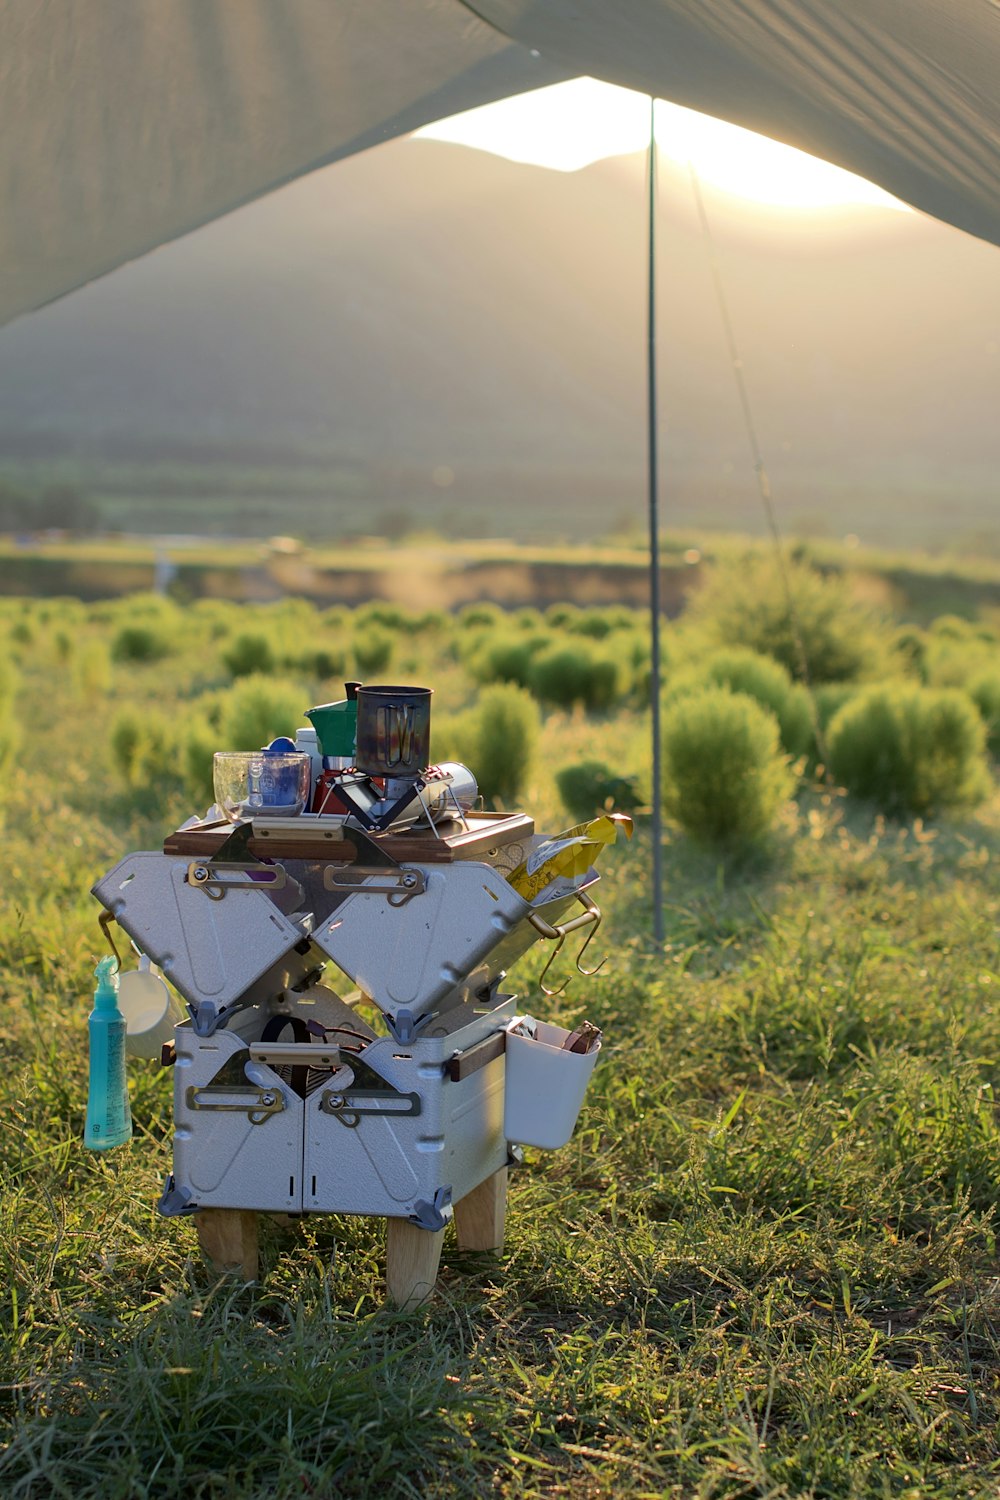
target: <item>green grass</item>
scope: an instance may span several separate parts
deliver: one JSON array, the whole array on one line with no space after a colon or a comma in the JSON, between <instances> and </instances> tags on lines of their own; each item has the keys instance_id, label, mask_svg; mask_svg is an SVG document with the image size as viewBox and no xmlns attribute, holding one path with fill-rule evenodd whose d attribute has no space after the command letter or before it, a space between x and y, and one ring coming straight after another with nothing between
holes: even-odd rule
<instances>
[{"instance_id":1,"label":"green grass","mask_svg":"<svg viewBox=\"0 0 1000 1500\"><path fill-rule=\"evenodd\" d=\"M87 1014L101 942L88 886L127 850L156 847L166 827L192 810L176 792L122 788L108 759L107 729L125 700L167 711L225 681L217 641L197 610L180 617L172 655L155 664L113 667L111 695L85 687L57 656L67 605L31 606L31 643L19 642L23 754L6 781L5 902L0 921L0 1306L2 1319L0 1492L7 1500L344 1496L676 1497L952 1497L994 1494L1000 1475L1000 1300L996 1241L1000 1176L998 970L1000 799L971 820L933 825L883 823L828 789L805 790L786 811L766 849L735 864L695 849L676 832L667 844L667 946L656 953L649 938L648 832L608 855L601 887L608 972L546 1001L536 987L544 953L515 969L516 987L536 1013L567 1023L586 1015L605 1027L606 1043L574 1141L558 1153L532 1152L512 1179L506 1248L501 1258L463 1257L447 1242L439 1293L429 1310L403 1315L382 1307L383 1224L336 1216L265 1228L260 1286L215 1278L200 1261L191 1222L161 1220L153 1208L169 1163L169 1072L131 1062L135 1140L106 1159L83 1151ZM595 722L578 713L549 715L524 803L547 829L562 827L551 772L612 742L629 772L641 766L642 715ZM406 645L436 688L443 713L462 709L469 683L438 642ZM83 611L70 624L76 656L113 634L116 622Z\"/></svg>"}]
</instances>

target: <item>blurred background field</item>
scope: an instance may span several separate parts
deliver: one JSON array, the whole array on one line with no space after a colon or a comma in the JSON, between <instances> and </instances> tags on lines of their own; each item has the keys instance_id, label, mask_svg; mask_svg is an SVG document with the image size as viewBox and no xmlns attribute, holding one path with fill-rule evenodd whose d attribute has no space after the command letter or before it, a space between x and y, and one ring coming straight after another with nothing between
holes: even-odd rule
<instances>
[{"instance_id":1,"label":"blurred background field","mask_svg":"<svg viewBox=\"0 0 1000 1500\"><path fill-rule=\"evenodd\" d=\"M667 557L699 583L663 631L667 829L666 948L650 942L648 639L645 616L621 602L461 604L258 602L137 593L105 598L7 597L0 604L4 851L0 1264L8 1441L0 1460L0 1491L13 1497L397 1495L979 1496L1000 1475L1000 1282L997 1277L1000 846L1000 628L989 566L941 569L918 557L890 560L928 592L903 602L869 555L847 548L789 560L784 581L767 552L733 538L691 563L680 541ZM568 1023L587 1016L606 1028L606 1046L573 1144L552 1156L533 1151L512 1181L507 1248L498 1263L446 1254L441 1293L428 1311L403 1316L381 1310L382 1225L366 1220L311 1218L268 1234L261 1287L215 1281L198 1260L191 1224L158 1219L154 1206L169 1163L169 1072L130 1062L135 1140L104 1159L83 1152L87 1014L101 942L89 885L127 850L158 847L168 829L209 804L211 751L252 746L300 724L305 707L338 696L345 676L434 686L433 756L467 758L490 800L528 809L553 832L605 804L635 813L635 843L609 853L600 887L608 970L546 1001L533 957L513 977L527 1007ZM407 554L370 551L378 569L406 568Z\"/></svg>"},{"instance_id":2,"label":"blurred background field","mask_svg":"<svg viewBox=\"0 0 1000 1500\"><path fill-rule=\"evenodd\" d=\"M46 533L33 527L20 535L0 536L0 588L5 595L32 598L67 596L94 601L154 590L181 604L217 598L240 603L278 603L291 594L319 607L388 601L408 610L450 610L489 600L505 608L558 606L568 600L582 606L626 605L641 611L648 597L648 550L636 535L608 536L587 544L513 542L508 539L450 540L430 532L395 540L365 535L340 537L336 542L308 544L296 536L234 537L223 542L206 536L72 535L57 527ZM851 595L901 622L927 626L942 614L988 622L1000 619L1000 566L989 553L943 554L903 548L867 548L850 536L846 541L789 539L790 556L821 572L846 578ZM661 596L664 613L676 618L714 564L738 564L741 557L772 555L772 543L724 533L670 531L661 545Z\"/></svg>"}]
</instances>

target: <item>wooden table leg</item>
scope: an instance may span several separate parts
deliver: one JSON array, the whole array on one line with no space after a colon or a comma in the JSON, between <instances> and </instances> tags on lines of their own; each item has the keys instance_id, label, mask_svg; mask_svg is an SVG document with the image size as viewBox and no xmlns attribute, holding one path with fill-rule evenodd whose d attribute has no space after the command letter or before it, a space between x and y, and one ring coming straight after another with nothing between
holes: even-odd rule
<instances>
[{"instance_id":1,"label":"wooden table leg","mask_svg":"<svg viewBox=\"0 0 1000 1500\"><path fill-rule=\"evenodd\" d=\"M503 1248L506 1208L508 1170L505 1165L454 1205L454 1215L459 1249L465 1251L499 1251Z\"/></svg>"},{"instance_id":2,"label":"wooden table leg","mask_svg":"<svg viewBox=\"0 0 1000 1500\"><path fill-rule=\"evenodd\" d=\"M437 1279L444 1231L428 1231L402 1218L388 1218L387 1223L386 1264L386 1277L389 1300L401 1309L411 1309L419 1306L432 1295Z\"/></svg>"},{"instance_id":3,"label":"wooden table leg","mask_svg":"<svg viewBox=\"0 0 1000 1500\"><path fill-rule=\"evenodd\" d=\"M238 1272L249 1282L258 1278L258 1228L256 1211L205 1208L194 1215L200 1248L206 1258L217 1272Z\"/></svg>"}]
</instances>

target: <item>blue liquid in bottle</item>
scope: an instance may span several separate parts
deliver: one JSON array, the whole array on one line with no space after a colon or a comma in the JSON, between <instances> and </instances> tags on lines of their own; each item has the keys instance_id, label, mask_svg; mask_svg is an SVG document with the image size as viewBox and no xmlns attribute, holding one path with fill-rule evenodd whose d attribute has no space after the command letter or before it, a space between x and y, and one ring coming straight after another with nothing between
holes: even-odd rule
<instances>
[{"instance_id":1,"label":"blue liquid in bottle","mask_svg":"<svg viewBox=\"0 0 1000 1500\"><path fill-rule=\"evenodd\" d=\"M109 956L100 961L95 972L98 980L94 998L94 1007L89 1018L89 1088L84 1144L91 1150L107 1150L131 1140L132 1124L126 1077L125 1054L126 1022L118 1006L117 960Z\"/></svg>"}]
</instances>

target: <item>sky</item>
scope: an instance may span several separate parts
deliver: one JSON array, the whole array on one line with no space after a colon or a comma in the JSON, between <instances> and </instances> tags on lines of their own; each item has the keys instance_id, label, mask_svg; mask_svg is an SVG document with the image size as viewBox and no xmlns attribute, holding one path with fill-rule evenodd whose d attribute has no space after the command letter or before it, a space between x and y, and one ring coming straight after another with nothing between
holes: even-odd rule
<instances>
[{"instance_id":1,"label":"sky","mask_svg":"<svg viewBox=\"0 0 1000 1500\"><path fill-rule=\"evenodd\" d=\"M648 97L586 77L512 98L437 122L416 133L420 137L467 145L515 160L565 172L576 171L598 159L642 151L648 142L650 103ZM744 129L665 101L655 102L656 136L659 150L672 159L692 165L700 179L719 190L761 205L813 214L834 213L867 205L910 212L906 206L869 182L828 163Z\"/></svg>"}]
</instances>

